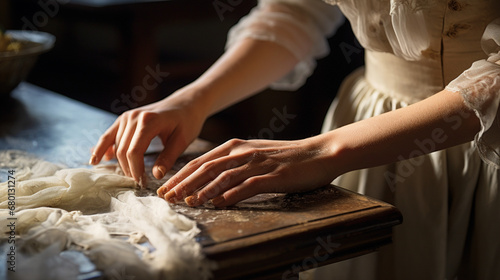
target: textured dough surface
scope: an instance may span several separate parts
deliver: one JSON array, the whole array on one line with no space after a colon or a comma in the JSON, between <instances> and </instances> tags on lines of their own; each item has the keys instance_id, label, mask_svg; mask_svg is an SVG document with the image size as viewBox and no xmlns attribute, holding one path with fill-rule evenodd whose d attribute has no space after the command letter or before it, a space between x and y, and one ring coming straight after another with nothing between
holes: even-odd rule
<instances>
[{"instance_id":1,"label":"textured dough surface","mask_svg":"<svg viewBox=\"0 0 500 280\"><path fill-rule=\"evenodd\" d=\"M78 275L78 264L65 257L61 252L75 250L81 252L109 279L205 279L209 277L209 264L204 258L201 252L201 247L193 238L199 231L195 222L176 212L162 199L155 196L138 197L135 193L136 184L132 179L118 174L112 168L76 169L65 169L51 163L35 159L21 152L11 151L0 151L0 168L15 170L15 215L11 217L8 207L8 182L0 183L0 219L3 230L2 252L7 249L8 228L9 218L16 217L16 273L9 272L8 276L15 279L76 279Z\"/></svg>"}]
</instances>

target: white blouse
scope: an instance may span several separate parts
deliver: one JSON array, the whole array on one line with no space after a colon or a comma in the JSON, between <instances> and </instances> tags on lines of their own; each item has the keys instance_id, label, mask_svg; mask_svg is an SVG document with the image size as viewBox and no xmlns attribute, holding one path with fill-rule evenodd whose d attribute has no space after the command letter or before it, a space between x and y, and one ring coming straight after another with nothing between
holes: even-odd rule
<instances>
[{"instance_id":1,"label":"white blouse","mask_svg":"<svg viewBox=\"0 0 500 280\"><path fill-rule=\"evenodd\" d=\"M482 159L487 162L497 167L500 167L500 112L499 108L500 100L500 17L488 25L481 40L483 50L489 57L475 62L465 71L445 88L451 91L460 92L464 98L467 106L475 111L481 122L481 131L476 135L475 140Z\"/></svg>"},{"instance_id":2,"label":"white blouse","mask_svg":"<svg viewBox=\"0 0 500 280\"><path fill-rule=\"evenodd\" d=\"M386 52L409 61L418 61L428 59L441 59L445 65L450 56L441 56L442 49L457 51L457 63L444 68L444 79L448 90L461 93L469 107L475 111L481 122L481 130L476 137L476 143L481 156L485 161L500 168L500 118L499 114L500 94L500 1L476 0L326 0L261 0L256 8L231 29L228 38L227 49L244 38L272 41L283 46L293 53L300 61L287 76L270 86L275 89L292 90L301 86L314 69L316 60L328 54L329 50L327 40L343 22L343 15L349 19L354 33L363 47L371 51ZM451 40L466 29L469 33L467 40ZM475 51L481 45L486 55Z\"/></svg>"}]
</instances>

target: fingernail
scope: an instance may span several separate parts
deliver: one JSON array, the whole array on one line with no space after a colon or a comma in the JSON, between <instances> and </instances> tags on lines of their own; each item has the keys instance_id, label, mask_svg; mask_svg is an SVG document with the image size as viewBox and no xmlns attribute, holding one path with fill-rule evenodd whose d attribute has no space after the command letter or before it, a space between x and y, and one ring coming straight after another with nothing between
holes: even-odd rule
<instances>
[{"instance_id":1,"label":"fingernail","mask_svg":"<svg viewBox=\"0 0 500 280\"><path fill-rule=\"evenodd\" d=\"M95 165L97 160L97 156L94 154L93 154L90 159L89 161L89 165Z\"/></svg>"},{"instance_id":2,"label":"fingernail","mask_svg":"<svg viewBox=\"0 0 500 280\"><path fill-rule=\"evenodd\" d=\"M162 178L165 176L166 172L166 168L163 166L157 166L156 168L157 172L159 172L161 176L159 177Z\"/></svg>"},{"instance_id":3,"label":"fingernail","mask_svg":"<svg viewBox=\"0 0 500 280\"><path fill-rule=\"evenodd\" d=\"M169 191L164 195L164 199L171 203L175 203L175 199L173 199L176 195L176 194L173 190Z\"/></svg>"},{"instance_id":4,"label":"fingernail","mask_svg":"<svg viewBox=\"0 0 500 280\"><path fill-rule=\"evenodd\" d=\"M223 196L219 196L213 199L212 200L212 204L215 206L219 205L225 202L225 198Z\"/></svg>"},{"instance_id":5,"label":"fingernail","mask_svg":"<svg viewBox=\"0 0 500 280\"><path fill-rule=\"evenodd\" d=\"M161 187L156 190L158 196L160 197L164 197L165 194L163 193L164 189L165 188L161 188Z\"/></svg>"},{"instance_id":6,"label":"fingernail","mask_svg":"<svg viewBox=\"0 0 500 280\"><path fill-rule=\"evenodd\" d=\"M185 202L190 206L196 206L198 203L198 197L196 195L192 195L190 196L189 196L185 198Z\"/></svg>"}]
</instances>

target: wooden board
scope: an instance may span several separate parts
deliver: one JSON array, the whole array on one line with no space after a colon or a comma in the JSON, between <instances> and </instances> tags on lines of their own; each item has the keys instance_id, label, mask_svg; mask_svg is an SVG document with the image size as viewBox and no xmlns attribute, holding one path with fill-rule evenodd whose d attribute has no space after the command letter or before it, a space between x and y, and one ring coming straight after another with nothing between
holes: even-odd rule
<instances>
[{"instance_id":1,"label":"wooden board","mask_svg":"<svg viewBox=\"0 0 500 280\"><path fill-rule=\"evenodd\" d=\"M271 278L292 276L301 271L374 251L381 246L391 242L392 227L402 222L400 211L390 205L331 185L311 192L298 194L264 194L224 209L215 209L209 206L192 208L182 205L173 206L175 210L197 221L202 231L197 237L207 257L217 262L216 279L233 279L243 277Z\"/></svg>"}]
</instances>

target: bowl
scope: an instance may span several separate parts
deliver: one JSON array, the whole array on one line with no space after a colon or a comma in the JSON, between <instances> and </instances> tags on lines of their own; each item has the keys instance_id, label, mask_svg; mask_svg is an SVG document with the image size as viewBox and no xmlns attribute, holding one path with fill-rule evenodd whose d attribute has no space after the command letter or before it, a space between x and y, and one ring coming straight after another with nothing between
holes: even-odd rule
<instances>
[{"instance_id":1,"label":"bowl","mask_svg":"<svg viewBox=\"0 0 500 280\"><path fill-rule=\"evenodd\" d=\"M17 51L0 51L0 98L5 98L18 86L20 82L24 81L33 67L39 55L49 50L54 46L55 38L53 35L43 32L33 31L10 30L4 33L10 35L13 40L20 43L20 49Z\"/></svg>"}]
</instances>

